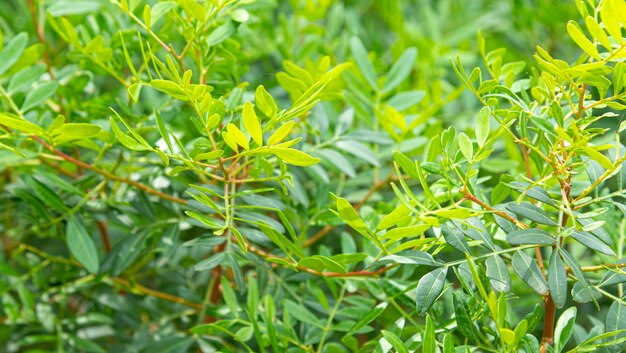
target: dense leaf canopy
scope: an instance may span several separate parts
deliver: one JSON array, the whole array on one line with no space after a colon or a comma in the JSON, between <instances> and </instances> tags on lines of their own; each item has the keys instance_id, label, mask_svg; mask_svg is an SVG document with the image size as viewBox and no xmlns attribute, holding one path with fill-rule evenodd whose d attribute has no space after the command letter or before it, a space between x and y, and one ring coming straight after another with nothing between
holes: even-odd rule
<instances>
[{"instance_id":1,"label":"dense leaf canopy","mask_svg":"<svg viewBox=\"0 0 626 353\"><path fill-rule=\"evenodd\" d=\"M0 352L328 352L526 352L621 352L626 340L625 263L626 215L626 147L621 143L626 105L626 2L622 0L473 0L0 0L0 293Z\"/></svg>"}]
</instances>

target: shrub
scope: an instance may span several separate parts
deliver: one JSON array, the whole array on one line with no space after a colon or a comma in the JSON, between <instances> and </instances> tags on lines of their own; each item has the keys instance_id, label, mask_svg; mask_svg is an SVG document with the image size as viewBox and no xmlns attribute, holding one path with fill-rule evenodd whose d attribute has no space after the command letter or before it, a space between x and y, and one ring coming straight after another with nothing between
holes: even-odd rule
<instances>
[{"instance_id":1,"label":"shrub","mask_svg":"<svg viewBox=\"0 0 626 353\"><path fill-rule=\"evenodd\" d=\"M621 352L626 338L626 304L623 299L626 180L622 112L626 107L626 3L622 0L547 2L533 6L519 1L483 2L204 0L149 1L133 0L43 1L29 0L0 3L0 146L2 175L1 348L8 352L212 352L216 351L279 352ZM551 34L529 59L531 33Z\"/></svg>"}]
</instances>

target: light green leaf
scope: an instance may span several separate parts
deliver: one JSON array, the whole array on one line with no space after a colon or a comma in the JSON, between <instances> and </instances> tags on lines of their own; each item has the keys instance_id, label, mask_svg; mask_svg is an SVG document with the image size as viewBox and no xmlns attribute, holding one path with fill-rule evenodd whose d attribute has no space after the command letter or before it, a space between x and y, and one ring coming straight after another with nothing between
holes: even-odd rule
<instances>
[{"instance_id":1,"label":"light green leaf","mask_svg":"<svg viewBox=\"0 0 626 353\"><path fill-rule=\"evenodd\" d=\"M391 91L399 85L410 73L413 68L415 62L417 58L417 50L414 46L410 48L406 49L394 64L388 73L386 80L383 86L382 92L387 93Z\"/></svg>"},{"instance_id":2,"label":"light green leaf","mask_svg":"<svg viewBox=\"0 0 626 353\"><path fill-rule=\"evenodd\" d=\"M273 98L265 89L263 85L259 85L255 93L255 104L256 108L260 110L267 118L273 119L277 113L278 108Z\"/></svg>"},{"instance_id":3,"label":"light green leaf","mask_svg":"<svg viewBox=\"0 0 626 353\"><path fill-rule=\"evenodd\" d=\"M465 133L461 132L458 137L458 142L459 148L466 160L471 162L473 159L473 145L471 140Z\"/></svg>"},{"instance_id":4,"label":"light green leaf","mask_svg":"<svg viewBox=\"0 0 626 353\"><path fill-rule=\"evenodd\" d=\"M219 252L214 254L208 258L198 263L194 266L194 270L197 271L204 271L212 269L221 264L224 259L226 254L223 252Z\"/></svg>"},{"instance_id":5,"label":"light green leaf","mask_svg":"<svg viewBox=\"0 0 626 353\"><path fill-rule=\"evenodd\" d=\"M249 101L244 104L242 115L243 115L243 123L245 128L248 133L257 144L259 146L263 146L263 137L261 125L252 105Z\"/></svg>"},{"instance_id":6,"label":"light green leaf","mask_svg":"<svg viewBox=\"0 0 626 353\"><path fill-rule=\"evenodd\" d=\"M483 147L488 138L490 130L490 107L484 107L479 111L476 123L476 130L475 130L477 142L479 147Z\"/></svg>"},{"instance_id":7,"label":"light green leaf","mask_svg":"<svg viewBox=\"0 0 626 353\"><path fill-rule=\"evenodd\" d=\"M283 161L290 164L298 166L309 166L314 164L319 163L320 159L309 155L304 152L295 149L289 148L284 148L270 147L270 151Z\"/></svg>"},{"instance_id":8,"label":"light green leaf","mask_svg":"<svg viewBox=\"0 0 626 353\"><path fill-rule=\"evenodd\" d=\"M99 263L97 251L93 240L84 228L76 219L72 217L68 221L66 228L66 241L71 253L89 272L94 274L98 272L99 268Z\"/></svg>"},{"instance_id":9,"label":"light green leaf","mask_svg":"<svg viewBox=\"0 0 626 353\"><path fill-rule=\"evenodd\" d=\"M423 276L419 281L416 290L416 306L418 314L423 315L432 305L442 292L447 272L447 267L442 267L434 270Z\"/></svg>"},{"instance_id":10,"label":"light green leaf","mask_svg":"<svg viewBox=\"0 0 626 353\"><path fill-rule=\"evenodd\" d=\"M44 129L35 124L23 119L16 119L4 114L0 113L0 124L15 130L26 133L40 135L44 133Z\"/></svg>"},{"instance_id":11,"label":"light green leaf","mask_svg":"<svg viewBox=\"0 0 626 353\"><path fill-rule=\"evenodd\" d=\"M353 37L350 41L350 46L352 55L359 69L365 78L365 79L374 90L378 90L377 80L375 71L371 62L369 59L368 54L360 39L357 37Z\"/></svg>"},{"instance_id":12,"label":"light green leaf","mask_svg":"<svg viewBox=\"0 0 626 353\"><path fill-rule=\"evenodd\" d=\"M17 61L21 56L25 49L28 43L28 33L22 32L15 36L4 48L0 53L0 76L10 69Z\"/></svg>"},{"instance_id":13,"label":"light green leaf","mask_svg":"<svg viewBox=\"0 0 626 353\"><path fill-rule=\"evenodd\" d=\"M407 208L404 204L400 204L400 205L396 207L393 211L384 217L377 226L377 230L387 229L398 224L411 214L411 210Z\"/></svg>"},{"instance_id":14,"label":"light green leaf","mask_svg":"<svg viewBox=\"0 0 626 353\"><path fill-rule=\"evenodd\" d=\"M392 332L386 330L382 330L381 332L383 336L391 345L396 351L398 353L409 353L409 352L403 341L396 335Z\"/></svg>"},{"instance_id":15,"label":"light green leaf","mask_svg":"<svg viewBox=\"0 0 626 353\"><path fill-rule=\"evenodd\" d=\"M118 141L127 148L136 151L144 151L148 149L137 141L137 140L123 132L119 127L113 117L110 117L110 124L113 132Z\"/></svg>"},{"instance_id":16,"label":"light green leaf","mask_svg":"<svg viewBox=\"0 0 626 353\"><path fill-rule=\"evenodd\" d=\"M594 44L585 36L574 22L570 21L567 25L567 30L570 36L579 47L590 56L597 60L601 60L600 56Z\"/></svg>"},{"instance_id":17,"label":"light green leaf","mask_svg":"<svg viewBox=\"0 0 626 353\"><path fill-rule=\"evenodd\" d=\"M21 110L25 112L37 106L45 100L49 98L55 94L58 85L55 81L51 81L42 84L38 86L34 89L28 93L22 105Z\"/></svg>"},{"instance_id":18,"label":"light green leaf","mask_svg":"<svg viewBox=\"0 0 626 353\"><path fill-rule=\"evenodd\" d=\"M386 302L382 302L369 311L350 328L343 337L342 340L352 336L356 333L361 329L381 315L385 310L389 304Z\"/></svg>"}]
</instances>

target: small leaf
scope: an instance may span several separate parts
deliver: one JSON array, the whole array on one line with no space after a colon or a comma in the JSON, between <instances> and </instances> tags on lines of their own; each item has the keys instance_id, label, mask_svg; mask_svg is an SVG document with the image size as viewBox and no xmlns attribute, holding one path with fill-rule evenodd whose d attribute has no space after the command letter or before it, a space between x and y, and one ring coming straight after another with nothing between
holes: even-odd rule
<instances>
[{"instance_id":1,"label":"small leaf","mask_svg":"<svg viewBox=\"0 0 626 353\"><path fill-rule=\"evenodd\" d=\"M13 129L17 130L21 132L39 135L43 134L44 130L39 126L28 121L24 119L18 119L12 118L7 115L0 113L0 124Z\"/></svg>"},{"instance_id":2,"label":"small leaf","mask_svg":"<svg viewBox=\"0 0 626 353\"><path fill-rule=\"evenodd\" d=\"M260 110L265 116L271 119L276 115L278 109L276 104L272 96L265 90L264 86L260 85L257 89L255 93L255 104L256 108Z\"/></svg>"},{"instance_id":3,"label":"small leaf","mask_svg":"<svg viewBox=\"0 0 626 353\"><path fill-rule=\"evenodd\" d=\"M113 132L118 141L127 148L136 151L143 151L149 150L135 139L129 135L128 135L121 130L113 117L110 117L110 124Z\"/></svg>"},{"instance_id":4,"label":"small leaf","mask_svg":"<svg viewBox=\"0 0 626 353\"><path fill-rule=\"evenodd\" d=\"M248 133L257 144L259 146L263 146L263 137L261 125L252 105L250 102L245 102L243 109L243 123L245 128Z\"/></svg>"},{"instance_id":5,"label":"small leaf","mask_svg":"<svg viewBox=\"0 0 626 353\"><path fill-rule=\"evenodd\" d=\"M353 37L350 41L350 47L352 56L356 62L356 63L367 82L374 90L378 90L377 80L375 71L371 62L369 59L368 54L360 39L357 37Z\"/></svg>"},{"instance_id":6,"label":"small leaf","mask_svg":"<svg viewBox=\"0 0 626 353\"><path fill-rule=\"evenodd\" d=\"M529 256L523 252L518 250L513 256L512 261L512 265L514 270L520 278L539 294L544 295L548 292L547 284L536 262Z\"/></svg>"},{"instance_id":7,"label":"small leaf","mask_svg":"<svg viewBox=\"0 0 626 353\"><path fill-rule=\"evenodd\" d=\"M223 225L218 222L214 219L198 213L197 212L189 211L185 211L185 212L188 216L193 218L197 220L210 229L219 229L223 227Z\"/></svg>"},{"instance_id":8,"label":"small leaf","mask_svg":"<svg viewBox=\"0 0 626 353\"><path fill-rule=\"evenodd\" d=\"M444 238L449 245L460 251L464 253L470 253L469 245L466 240L464 234L457 229L448 226L444 223L441 227L441 231Z\"/></svg>"},{"instance_id":9,"label":"small leaf","mask_svg":"<svg viewBox=\"0 0 626 353\"><path fill-rule=\"evenodd\" d=\"M34 89L28 93L22 105L21 110L25 112L39 105L40 103L54 95L58 86L57 82L52 81L41 84Z\"/></svg>"},{"instance_id":10,"label":"small leaf","mask_svg":"<svg viewBox=\"0 0 626 353\"><path fill-rule=\"evenodd\" d=\"M416 290L416 306L418 314L423 315L432 305L442 292L447 272L447 267L442 267L434 270L423 276L419 281Z\"/></svg>"},{"instance_id":11,"label":"small leaf","mask_svg":"<svg viewBox=\"0 0 626 353\"><path fill-rule=\"evenodd\" d=\"M345 334L342 339L346 340L345 339L352 336L356 333L361 329L381 315L385 310L389 304L386 302L382 302L371 310L367 311L365 315L354 324Z\"/></svg>"},{"instance_id":12,"label":"small leaf","mask_svg":"<svg viewBox=\"0 0 626 353\"><path fill-rule=\"evenodd\" d=\"M542 209L536 206L529 203L523 202L519 204L511 203L507 204L506 208L511 211L532 221L543 224L553 226L557 226L556 222Z\"/></svg>"},{"instance_id":13,"label":"small leaf","mask_svg":"<svg viewBox=\"0 0 626 353\"><path fill-rule=\"evenodd\" d=\"M570 36L578 46L590 56L597 60L602 60L595 45L585 36L574 22L570 21L567 25L567 30Z\"/></svg>"},{"instance_id":14,"label":"small leaf","mask_svg":"<svg viewBox=\"0 0 626 353\"><path fill-rule=\"evenodd\" d=\"M401 83L410 73L413 68L415 62L417 58L417 50L414 46L410 48L406 49L394 64L388 73L385 83L382 90L383 93L387 93L391 91Z\"/></svg>"},{"instance_id":15,"label":"small leaf","mask_svg":"<svg viewBox=\"0 0 626 353\"><path fill-rule=\"evenodd\" d=\"M290 300L285 300L284 305L285 310L289 312L289 315L294 317L298 320L305 323L310 324L319 328L325 328L322 322L306 308L302 305L300 305Z\"/></svg>"},{"instance_id":16,"label":"small leaf","mask_svg":"<svg viewBox=\"0 0 626 353\"><path fill-rule=\"evenodd\" d=\"M560 353L566 344L569 340L573 331L574 326L577 313L576 307L570 307L562 313L557 322L555 327L554 342L554 349L556 353Z\"/></svg>"},{"instance_id":17,"label":"small leaf","mask_svg":"<svg viewBox=\"0 0 626 353\"><path fill-rule=\"evenodd\" d=\"M89 272L94 274L98 272L99 268L99 263L97 251L93 240L84 228L76 219L72 217L68 221L66 228L66 241L71 253Z\"/></svg>"},{"instance_id":18,"label":"small leaf","mask_svg":"<svg viewBox=\"0 0 626 353\"><path fill-rule=\"evenodd\" d=\"M268 146L272 146L280 142L289 135L294 125L294 121L288 121L288 122L282 125L272 134L268 140Z\"/></svg>"},{"instance_id":19,"label":"small leaf","mask_svg":"<svg viewBox=\"0 0 626 353\"><path fill-rule=\"evenodd\" d=\"M406 219L412 211L403 204L398 205L392 212L387 215L381 220L376 229L378 230L387 229L396 225Z\"/></svg>"},{"instance_id":20,"label":"small leaf","mask_svg":"<svg viewBox=\"0 0 626 353\"><path fill-rule=\"evenodd\" d=\"M381 333L383 336L391 345L396 351L398 353L409 353L409 352L404 343L399 337L392 332L386 330L382 330Z\"/></svg>"},{"instance_id":21,"label":"small leaf","mask_svg":"<svg viewBox=\"0 0 626 353\"><path fill-rule=\"evenodd\" d=\"M554 251L551 256L548 272L548 284L553 301L557 308L560 308L564 306L567 298L567 274L564 266L558 251Z\"/></svg>"},{"instance_id":22,"label":"small leaf","mask_svg":"<svg viewBox=\"0 0 626 353\"><path fill-rule=\"evenodd\" d=\"M295 149L289 148L283 148L271 147L270 151L282 160L287 163L298 166L308 166L319 163L320 159L309 155L301 151Z\"/></svg>"},{"instance_id":23,"label":"small leaf","mask_svg":"<svg viewBox=\"0 0 626 353\"><path fill-rule=\"evenodd\" d=\"M487 269L486 274L489 279L492 286L494 290L502 292L507 292L510 288L511 281L507 266L504 262L499 256L495 254L489 257L488 257L485 263Z\"/></svg>"},{"instance_id":24,"label":"small leaf","mask_svg":"<svg viewBox=\"0 0 626 353\"><path fill-rule=\"evenodd\" d=\"M507 235L507 242L512 245L521 245L525 244L542 245L554 245L555 241L555 238L545 231L540 229L534 228L518 230L512 232Z\"/></svg>"},{"instance_id":25,"label":"small leaf","mask_svg":"<svg viewBox=\"0 0 626 353\"><path fill-rule=\"evenodd\" d=\"M606 255L612 256L616 255L613 249L590 233L582 231L577 231L570 235L580 243L591 249L602 253Z\"/></svg>"},{"instance_id":26,"label":"small leaf","mask_svg":"<svg viewBox=\"0 0 626 353\"><path fill-rule=\"evenodd\" d=\"M15 36L4 48L0 53L0 76L10 69L18 60L21 56L25 49L28 43L28 33L22 32Z\"/></svg>"},{"instance_id":27,"label":"small leaf","mask_svg":"<svg viewBox=\"0 0 626 353\"><path fill-rule=\"evenodd\" d=\"M226 127L226 129L229 135L232 136L237 144L242 147L246 150L250 150L248 138L245 135L237 126L231 123L229 123Z\"/></svg>"},{"instance_id":28,"label":"small leaf","mask_svg":"<svg viewBox=\"0 0 626 353\"><path fill-rule=\"evenodd\" d=\"M615 300L611 305L608 311L605 321L606 333L620 331L626 329L626 306L622 302ZM621 352L624 346L624 342L607 347L610 352L613 353ZM615 336L616 339L622 339L626 336L626 332L623 332Z\"/></svg>"},{"instance_id":29,"label":"small leaf","mask_svg":"<svg viewBox=\"0 0 626 353\"><path fill-rule=\"evenodd\" d=\"M208 258L200 262L194 266L194 270L197 271L203 271L212 269L221 264L224 259L226 254L223 252L219 252L214 254Z\"/></svg>"},{"instance_id":30,"label":"small leaf","mask_svg":"<svg viewBox=\"0 0 626 353\"><path fill-rule=\"evenodd\" d=\"M472 161L473 159L473 147L471 139L464 133L460 133L458 137L458 142L459 148L461 152L467 161Z\"/></svg>"},{"instance_id":31,"label":"small leaf","mask_svg":"<svg viewBox=\"0 0 626 353\"><path fill-rule=\"evenodd\" d=\"M490 130L490 107L484 107L479 111L476 123L476 137L479 147L483 147L488 137Z\"/></svg>"},{"instance_id":32,"label":"small leaf","mask_svg":"<svg viewBox=\"0 0 626 353\"><path fill-rule=\"evenodd\" d=\"M424 337L422 347L422 353L436 353L437 345L435 339L435 327L432 319L429 314L426 317L426 321Z\"/></svg>"}]
</instances>

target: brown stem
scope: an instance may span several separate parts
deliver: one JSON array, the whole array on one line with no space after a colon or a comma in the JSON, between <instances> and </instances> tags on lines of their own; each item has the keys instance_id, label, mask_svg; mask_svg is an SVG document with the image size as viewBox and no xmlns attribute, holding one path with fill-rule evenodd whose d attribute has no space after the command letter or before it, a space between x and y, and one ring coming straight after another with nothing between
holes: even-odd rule
<instances>
[{"instance_id":1,"label":"brown stem","mask_svg":"<svg viewBox=\"0 0 626 353\"><path fill-rule=\"evenodd\" d=\"M497 210L487 204L474 196L467 190L463 190L462 192L467 200L471 201L477 204L483 208L499 216L508 220L518 226L519 228L526 229L528 228L528 225L512 217L505 212Z\"/></svg>"},{"instance_id":2,"label":"brown stem","mask_svg":"<svg viewBox=\"0 0 626 353\"><path fill-rule=\"evenodd\" d=\"M185 205L187 204L187 200L163 193L144 184L119 176L86 163L66 154L44 141L36 135L30 135L31 138L36 141L50 151L67 161L74 164L80 168L90 170L99 174L108 179L122 182L135 187L145 192L173 202Z\"/></svg>"},{"instance_id":3,"label":"brown stem","mask_svg":"<svg viewBox=\"0 0 626 353\"><path fill-rule=\"evenodd\" d=\"M127 280L119 278L111 278L112 281L117 284L126 287L129 291L141 294L150 296L172 302L180 304L197 309L201 309L201 305L196 303L191 302L181 297L162 292L148 288L137 283L131 283Z\"/></svg>"},{"instance_id":4,"label":"brown stem","mask_svg":"<svg viewBox=\"0 0 626 353\"><path fill-rule=\"evenodd\" d=\"M104 248L105 252L110 252L112 248L111 249L111 245L108 233L107 224L103 221L99 221L99 220L95 222L98 228Z\"/></svg>"},{"instance_id":5,"label":"brown stem","mask_svg":"<svg viewBox=\"0 0 626 353\"><path fill-rule=\"evenodd\" d=\"M544 298L544 321L543 326L541 346L540 353L547 353L547 346L552 343L554 334L554 328L556 309L555 305L552 298L549 292Z\"/></svg>"}]
</instances>

